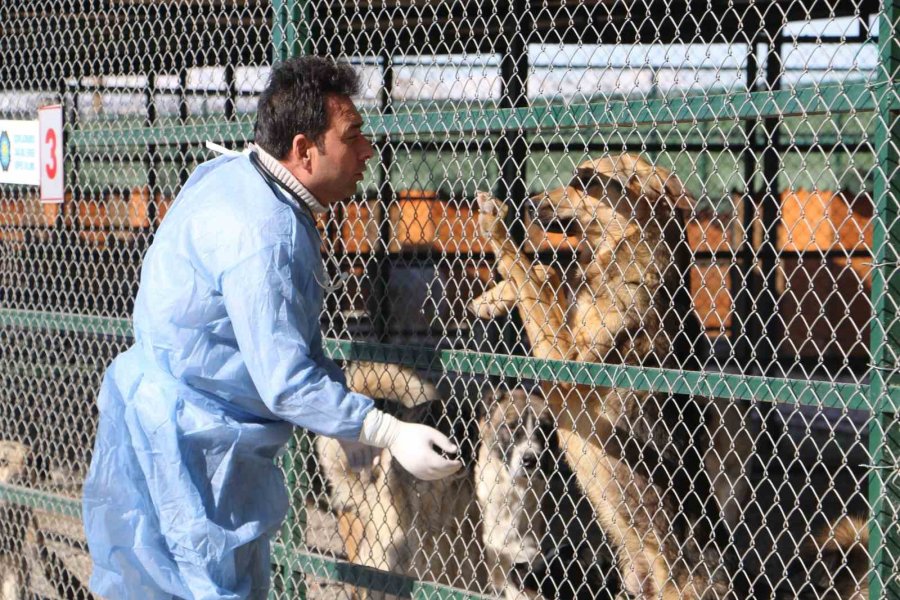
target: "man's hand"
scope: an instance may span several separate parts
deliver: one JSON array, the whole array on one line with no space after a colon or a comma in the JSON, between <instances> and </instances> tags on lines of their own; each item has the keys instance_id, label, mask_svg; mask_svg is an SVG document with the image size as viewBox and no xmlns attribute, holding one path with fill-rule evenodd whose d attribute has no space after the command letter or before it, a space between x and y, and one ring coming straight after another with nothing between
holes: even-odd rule
<instances>
[{"instance_id":1,"label":"man's hand","mask_svg":"<svg viewBox=\"0 0 900 600\"><path fill-rule=\"evenodd\" d=\"M461 461L444 458L435 450L435 446L451 455L457 453L457 447L445 436L435 429L424 425L404 422L374 408L365 419L360 441L389 449L393 457L409 472L417 478L428 481L441 479L454 473L462 467Z\"/></svg>"},{"instance_id":2,"label":"man's hand","mask_svg":"<svg viewBox=\"0 0 900 600\"><path fill-rule=\"evenodd\" d=\"M362 443L358 441L342 439L337 439L347 459L348 466L352 472L360 472L373 466L376 458L378 458L381 452L381 448Z\"/></svg>"},{"instance_id":3,"label":"man's hand","mask_svg":"<svg viewBox=\"0 0 900 600\"><path fill-rule=\"evenodd\" d=\"M450 460L440 455L433 447L436 446L451 456L457 453L457 448L448 438L435 429L424 425L398 421L399 426L396 438L392 444L388 446L394 458L409 472L420 479L428 481L441 479L455 473L463 466L460 460Z\"/></svg>"}]
</instances>

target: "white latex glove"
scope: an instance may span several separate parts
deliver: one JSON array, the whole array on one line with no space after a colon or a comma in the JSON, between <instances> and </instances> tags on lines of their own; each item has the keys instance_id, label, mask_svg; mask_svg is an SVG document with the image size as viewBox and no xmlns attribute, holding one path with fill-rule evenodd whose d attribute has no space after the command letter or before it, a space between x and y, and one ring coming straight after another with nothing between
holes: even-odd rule
<instances>
[{"instance_id":1,"label":"white latex glove","mask_svg":"<svg viewBox=\"0 0 900 600\"><path fill-rule=\"evenodd\" d=\"M352 472L360 472L373 466L376 458L380 456L381 448L362 443L363 442L343 439L338 439L339 444L347 459L348 465Z\"/></svg>"},{"instance_id":2,"label":"white latex glove","mask_svg":"<svg viewBox=\"0 0 900 600\"><path fill-rule=\"evenodd\" d=\"M366 415L360 438L361 443L389 449L393 457L410 473L417 478L428 481L441 479L455 473L463 466L460 460L449 460L440 455L432 446L437 446L449 454L455 454L458 448L445 436L435 429L424 425L405 422L374 408Z\"/></svg>"}]
</instances>

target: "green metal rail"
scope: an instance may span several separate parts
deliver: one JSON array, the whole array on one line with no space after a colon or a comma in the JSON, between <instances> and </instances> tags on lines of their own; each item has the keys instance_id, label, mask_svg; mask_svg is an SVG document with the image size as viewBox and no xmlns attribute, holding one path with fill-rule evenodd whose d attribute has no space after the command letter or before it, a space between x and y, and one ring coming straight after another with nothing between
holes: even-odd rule
<instances>
[{"instance_id":1,"label":"green metal rail","mask_svg":"<svg viewBox=\"0 0 900 600\"><path fill-rule=\"evenodd\" d=\"M725 373L713 371L697 372L631 366L547 360L530 357L500 355L464 350L430 350L415 346L402 346L332 339L326 339L323 344L326 355L337 360L360 360L404 365L425 370L454 372L476 375L496 375L514 378L598 386L624 387L647 391L803 405L869 411L874 409L868 384L764 377ZM93 335L106 335L131 338L130 320L46 312L0 309L0 325ZM900 387L891 386L889 395L879 401L879 410L893 412L900 404Z\"/></svg>"},{"instance_id":2,"label":"green metal rail","mask_svg":"<svg viewBox=\"0 0 900 600\"><path fill-rule=\"evenodd\" d=\"M624 126L650 125L654 126L713 121L755 120L770 117L804 116L872 111L886 103L891 110L898 109L898 84L851 83L825 85L794 90L741 92L671 98L601 101L582 104L540 106L523 108L487 109L473 108L439 112L404 111L388 114L367 116L365 131L370 135L395 139L413 136L417 139L478 134L499 134L511 130L522 130L536 134L566 130ZM228 121L221 119L195 125L176 125L67 131L68 142L76 153L119 146L151 144L160 145L201 144L206 141L239 142L253 139L252 121Z\"/></svg>"}]
</instances>

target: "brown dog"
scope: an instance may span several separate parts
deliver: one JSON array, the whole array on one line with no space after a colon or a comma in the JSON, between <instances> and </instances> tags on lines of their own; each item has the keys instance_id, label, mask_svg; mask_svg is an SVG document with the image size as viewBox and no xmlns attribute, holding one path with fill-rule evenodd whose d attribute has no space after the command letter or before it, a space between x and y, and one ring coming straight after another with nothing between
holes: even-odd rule
<instances>
[{"instance_id":1,"label":"brown dog","mask_svg":"<svg viewBox=\"0 0 900 600\"><path fill-rule=\"evenodd\" d=\"M625 154L582 163L569 185L534 197L537 225L557 224L581 236L575 273L569 277L529 259L511 240L504 221L508 207L486 194L479 194L480 227L494 250L501 283L473 302L470 309L481 317L491 317L517 306L536 357L664 367L696 368L701 329L682 281L691 259L683 241L682 219L677 211L693 203L677 177L637 156ZM710 459L709 425L716 426L703 400L672 398L628 389L544 384L544 390L558 425L561 445L606 534L616 546L621 577L626 591L641 598L728 598L729 581L710 537L719 511L708 502L713 497L705 470L721 471L718 462Z\"/></svg>"},{"instance_id":2,"label":"brown dog","mask_svg":"<svg viewBox=\"0 0 900 600\"><path fill-rule=\"evenodd\" d=\"M798 557L789 568L788 577L774 594L778 599L815 600L865 600L870 597L869 588L869 572L870 568L868 519L854 516L843 516L821 528L816 534L809 536L801 546Z\"/></svg>"}]
</instances>

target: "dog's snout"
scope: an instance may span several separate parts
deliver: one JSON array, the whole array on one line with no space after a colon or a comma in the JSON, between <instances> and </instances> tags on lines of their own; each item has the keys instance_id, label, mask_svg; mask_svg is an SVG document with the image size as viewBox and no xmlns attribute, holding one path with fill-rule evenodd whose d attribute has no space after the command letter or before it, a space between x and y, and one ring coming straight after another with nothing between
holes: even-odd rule
<instances>
[{"instance_id":1,"label":"dog's snout","mask_svg":"<svg viewBox=\"0 0 900 600\"><path fill-rule=\"evenodd\" d=\"M522 465L524 469L532 470L536 468L539 464L539 460L538 456L534 453L529 453L522 455Z\"/></svg>"}]
</instances>

